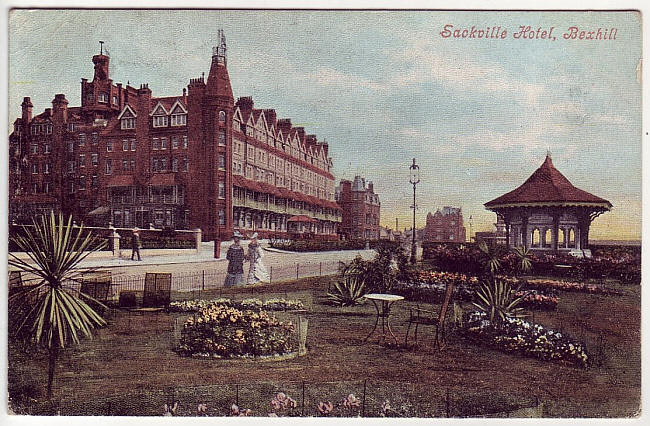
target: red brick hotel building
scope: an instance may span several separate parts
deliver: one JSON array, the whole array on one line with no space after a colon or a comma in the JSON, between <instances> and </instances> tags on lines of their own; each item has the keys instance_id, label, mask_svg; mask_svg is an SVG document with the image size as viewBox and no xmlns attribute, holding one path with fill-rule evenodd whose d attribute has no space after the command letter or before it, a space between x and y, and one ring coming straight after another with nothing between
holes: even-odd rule
<instances>
[{"instance_id":1,"label":"red brick hotel building","mask_svg":"<svg viewBox=\"0 0 650 426\"><path fill-rule=\"evenodd\" d=\"M51 107L38 115L32 116L33 106L28 96L23 99L21 118L16 119L10 139L10 220L27 223L34 214L51 209L60 210L80 221L118 227L142 227L201 228L205 239L230 238L234 230L266 236L288 237L300 234L316 238L335 238L341 218L340 208L334 200L334 178L328 144L305 132L303 127L293 127L289 119L278 119L274 109L255 109L252 97L241 97L235 102L228 73L225 36L219 31L220 44L213 49L212 64L207 78L193 78L180 96L154 97L147 84L136 87L112 83L109 72L109 57L103 53L93 56L94 78L81 80L81 107L69 107L64 94L56 94Z\"/></svg>"}]
</instances>

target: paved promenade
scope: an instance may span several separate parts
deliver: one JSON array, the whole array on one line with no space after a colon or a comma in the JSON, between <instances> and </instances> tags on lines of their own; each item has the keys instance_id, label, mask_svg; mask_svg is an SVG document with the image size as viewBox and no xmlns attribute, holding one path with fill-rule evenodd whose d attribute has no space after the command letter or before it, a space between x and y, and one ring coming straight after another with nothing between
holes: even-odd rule
<instances>
[{"instance_id":1,"label":"paved promenade","mask_svg":"<svg viewBox=\"0 0 650 426\"><path fill-rule=\"evenodd\" d=\"M225 275L227 266L226 253L232 242L224 242L221 246L221 255L219 259L213 258L214 248L214 242L204 242L199 252L191 249L161 250L141 250L142 261L130 261L131 249L125 249L121 250L122 257L113 257L111 252L99 252L91 254L79 265L79 269L92 268L99 268L111 271L113 276L136 275L143 275L147 272L171 272L179 275L207 270L214 274ZM359 255L365 259L371 259L377 253L373 250L353 250L301 253L294 253L278 251L271 249L267 251L268 243L262 239L261 243L264 248L264 262L268 269L273 268L273 275L278 278L288 278L296 274L296 264L301 277L310 269L315 274L327 274L336 272L339 261L347 262ZM246 248L249 242L245 241L241 244ZM22 258L27 258L25 254L18 254Z\"/></svg>"}]
</instances>

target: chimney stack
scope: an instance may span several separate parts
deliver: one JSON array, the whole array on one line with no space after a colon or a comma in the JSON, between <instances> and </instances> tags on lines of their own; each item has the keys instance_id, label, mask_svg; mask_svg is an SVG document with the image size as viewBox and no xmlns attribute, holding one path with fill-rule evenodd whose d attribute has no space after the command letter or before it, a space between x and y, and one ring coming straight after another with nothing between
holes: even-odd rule
<instances>
[{"instance_id":1,"label":"chimney stack","mask_svg":"<svg viewBox=\"0 0 650 426\"><path fill-rule=\"evenodd\" d=\"M24 97L24 99L21 105L22 109L22 120L24 125L28 125L31 122L32 118L32 113L33 105L31 101L30 97Z\"/></svg>"},{"instance_id":2,"label":"chimney stack","mask_svg":"<svg viewBox=\"0 0 650 426\"><path fill-rule=\"evenodd\" d=\"M67 108L68 102L64 94L56 94L54 99L52 101L52 107L53 113L55 120L61 123L67 123Z\"/></svg>"}]
</instances>

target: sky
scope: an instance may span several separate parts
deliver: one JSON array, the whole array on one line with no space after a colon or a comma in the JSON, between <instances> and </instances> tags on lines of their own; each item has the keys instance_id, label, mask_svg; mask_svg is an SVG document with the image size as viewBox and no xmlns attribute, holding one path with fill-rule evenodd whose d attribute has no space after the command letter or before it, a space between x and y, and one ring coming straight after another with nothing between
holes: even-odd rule
<instances>
[{"instance_id":1,"label":"sky","mask_svg":"<svg viewBox=\"0 0 650 426\"><path fill-rule=\"evenodd\" d=\"M641 16L633 12L288 11L189 11L13 10L9 22L9 124L19 117L22 97L31 96L35 114L50 106L55 93L65 93L72 107L80 104L80 78L93 78L92 54L98 54L101 39L111 58L110 76L115 82L148 83L155 96L180 95L189 80L209 71L212 46L217 43L217 29L224 29L228 47L228 67L235 98L252 95L256 108L275 108L279 118L291 118L293 124L329 143L336 179L352 179L358 174L373 182L382 202L381 221L383 226L406 228L412 222L412 192L408 169L414 157L421 169L421 181L417 186L417 225L423 227L427 213L446 206L462 207L467 230L472 232L492 230L496 217L482 205L520 185L542 164L549 150L556 167L577 187L609 200L615 207L595 220L589 236L593 239L641 239L641 84L637 76L641 47ZM504 39L442 37L445 24L455 29L497 27L508 31ZM571 40L562 37L572 25L589 32L617 27L616 40ZM514 38L522 25L540 33L553 27L554 40Z\"/></svg>"}]
</instances>

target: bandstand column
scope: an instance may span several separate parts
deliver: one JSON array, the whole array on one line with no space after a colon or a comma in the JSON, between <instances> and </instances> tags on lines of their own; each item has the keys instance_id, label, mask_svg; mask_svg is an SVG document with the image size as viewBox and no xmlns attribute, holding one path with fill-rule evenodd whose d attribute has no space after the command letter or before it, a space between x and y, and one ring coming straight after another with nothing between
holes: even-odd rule
<instances>
[{"instance_id":1,"label":"bandstand column","mask_svg":"<svg viewBox=\"0 0 650 426\"><path fill-rule=\"evenodd\" d=\"M553 229L552 233L553 245L553 251L556 252L558 251L558 246L559 234L558 236L559 230L559 215L558 213L554 213L552 217L553 217Z\"/></svg>"},{"instance_id":2,"label":"bandstand column","mask_svg":"<svg viewBox=\"0 0 650 426\"><path fill-rule=\"evenodd\" d=\"M526 248L530 248L529 238L529 234L528 225L529 217L527 213L522 213L521 217L522 221L522 225L521 229L522 239L523 246Z\"/></svg>"}]
</instances>

